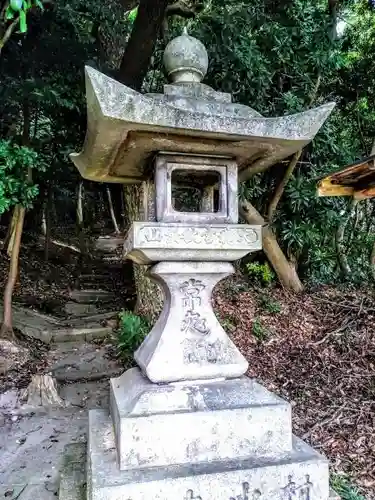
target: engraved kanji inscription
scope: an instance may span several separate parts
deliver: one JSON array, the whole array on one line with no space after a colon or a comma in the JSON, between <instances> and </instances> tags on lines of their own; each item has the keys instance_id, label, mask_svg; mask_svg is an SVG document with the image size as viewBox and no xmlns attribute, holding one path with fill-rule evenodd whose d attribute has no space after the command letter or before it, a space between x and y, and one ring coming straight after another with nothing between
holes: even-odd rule
<instances>
[{"instance_id":1,"label":"engraved kanji inscription","mask_svg":"<svg viewBox=\"0 0 375 500\"><path fill-rule=\"evenodd\" d=\"M283 500L312 500L311 495L311 490L313 485L310 480L310 476L308 475L305 476L305 482L299 485L293 480L293 476L289 474L288 479L288 484L284 487L282 489L283 496L282 497Z\"/></svg>"},{"instance_id":2,"label":"engraved kanji inscription","mask_svg":"<svg viewBox=\"0 0 375 500\"><path fill-rule=\"evenodd\" d=\"M256 500L260 499L262 495L260 491L261 490L256 489L250 493L250 486L248 482L243 482L242 485L242 494L238 495L234 497L230 497L230 499L228 500Z\"/></svg>"},{"instance_id":3,"label":"engraved kanji inscription","mask_svg":"<svg viewBox=\"0 0 375 500\"><path fill-rule=\"evenodd\" d=\"M200 307L202 303L202 299L200 295L201 291L205 289L205 285L199 280L192 278L182 283L180 287L181 292L183 293L182 302L183 307L186 311L181 326L181 331L185 333L188 332L197 333L201 335L207 335L211 332L207 325L207 321L196 309Z\"/></svg>"},{"instance_id":4,"label":"engraved kanji inscription","mask_svg":"<svg viewBox=\"0 0 375 500\"><path fill-rule=\"evenodd\" d=\"M202 500L201 496L195 496L193 490L192 491L191 489L187 491L185 496L184 499L185 500Z\"/></svg>"}]
</instances>

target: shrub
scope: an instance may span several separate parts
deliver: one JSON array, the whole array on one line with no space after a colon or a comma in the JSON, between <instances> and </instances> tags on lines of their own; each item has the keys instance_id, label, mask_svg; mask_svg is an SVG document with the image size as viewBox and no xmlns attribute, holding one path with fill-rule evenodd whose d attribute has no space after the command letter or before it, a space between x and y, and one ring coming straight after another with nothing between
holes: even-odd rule
<instances>
[{"instance_id":1,"label":"shrub","mask_svg":"<svg viewBox=\"0 0 375 500\"><path fill-rule=\"evenodd\" d=\"M264 326L259 318L256 318L252 326L252 332L255 337L260 341L266 340L269 334L269 333L265 326Z\"/></svg>"},{"instance_id":2,"label":"shrub","mask_svg":"<svg viewBox=\"0 0 375 500\"><path fill-rule=\"evenodd\" d=\"M334 474L331 478L331 485L335 492L339 495L342 500L365 500L365 497L359 493L358 489L350 484L350 482L347 477L339 474Z\"/></svg>"},{"instance_id":3,"label":"shrub","mask_svg":"<svg viewBox=\"0 0 375 500\"><path fill-rule=\"evenodd\" d=\"M247 275L249 279L253 280L256 284L264 286L270 286L275 279L275 275L267 262L261 264L257 262L252 262L245 265Z\"/></svg>"},{"instance_id":4,"label":"shrub","mask_svg":"<svg viewBox=\"0 0 375 500\"><path fill-rule=\"evenodd\" d=\"M261 307L271 314L277 314L281 312L281 306L279 302L272 299L269 295L263 294L259 296L259 306Z\"/></svg>"},{"instance_id":5,"label":"shrub","mask_svg":"<svg viewBox=\"0 0 375 500\"><path fill-rule=\"evenodd\" d=\"M119 315L119 326L117 339L118 343L117 345L121 356L123 359L127 360L132 357L133 353L140 345L149 331L149 324L145 318L137 315L130 311L122 310Z\"/></svg>"}]
</instances>

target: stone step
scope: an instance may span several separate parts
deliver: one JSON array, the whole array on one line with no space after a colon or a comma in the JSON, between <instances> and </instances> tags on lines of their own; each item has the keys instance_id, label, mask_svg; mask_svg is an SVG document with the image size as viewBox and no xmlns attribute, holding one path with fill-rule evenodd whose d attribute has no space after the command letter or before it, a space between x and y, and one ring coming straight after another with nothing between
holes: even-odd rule
<instances>
[{"instance_id":1,"label":"stone step","mask_svg":"<svg viewBox=\"0 0 375 500\"><path fill-rule=\"evenodd\" d=\"M78 303L73 301L68 301L64 306L64 310L67 315L76 317L80 317L89 315L93 315L99 312L97 307L96 304L89 303L89 304L82 303Z\"/></svg>"},{"instance_id":2,"label":"stone step","mask_svg":"<svg viewBox=\"0 0 375 500\"><path fill-rule=\"evenodd\" d=\"M59 496L59 500L86 500L86 443L72 443L64 447L64 456L60 478Z\"/></svg>"},{"instance_id":3,"label":"stone step","mask_svg":"<svg viewBox=\"0 0 375 500\"><path fill-rule=\"evenodd\" d=\"M70 327L58 328L50 330L50 337L49 342L53 342L55 343L76 341L77 342L91 341L108 337L112 334L113 330L111 327L106 327L98 325L99 326L85 327Z\"/></svg>"},{"instance_id":4,"label":"stone step","mask_svg":"<svg viewBox=\"0 0 375 500\"><path fill-rule=\"evenodd\" d=\"M150 467L144 466L135 470L120 471L117 462L115 438L111 419L105 410L91 410L89 414L88 465L87 483L88 487L87 498L91 500L120 500L124 499L141 500L148 498L163 500L179 499L226 500L237 498L252 500L275 500L295 498L302 500L329 500L329 473L327 460L299 439L293 438L293 446L290 452L267 457L212 461L208 460L197 465L187 464L181 466L171 464L161 467ZM178 431L171 425L169 438L172 442L179 439ZM153 456L154 450L151 446L148 453ZM138 434L138 440L143 441L143 434Z\"/></svg>"},{"instance_id":5,"label":"stone step","mask_svg":"<svg viewBox=\"0 0 375 500\"><path fill-rule=\"evenodd\" d=\"M70 299L78 303L84 304L88 304L100 302L105 303L110 302L115 298L114 294L106 290L96 289L84 289L80 290L72 290L70 293Z\"/></svg>"},{"instance_id":6,"label":"stone step","mask_svg":"<svg viewBox=\"0 0 375 500\"><path fill-rule=\"evenodd\" d=\"M123 373L119 378L110 380L111 402L111 414L113 418L118 452L119 465L122 470L161 466L189 464L193 465L207 461L226 460L251 456L266 456L288 452L292 447L292 426L290 405L248 377L242 377L238 379L200 382L189 381L172 385L160 385L152 383L142 375L138 368L133 368ZM170 439L172 428L174 437Z\"/></svg>"},{"instance_id":7,"label":"stone step","mask_svg":"<svg viewBox=\"0 0 375 500\"><path fill-rule=\"evenodd\" d=\"M119 311L118 310L114 311L110 311L96 314L92 315L86 315L82 317L78 317L69 319L70 320L65 321L63 326L74 327L88 327L95 326L99 327L102 322L118 317Z\"/></svg>"}]
</instances>

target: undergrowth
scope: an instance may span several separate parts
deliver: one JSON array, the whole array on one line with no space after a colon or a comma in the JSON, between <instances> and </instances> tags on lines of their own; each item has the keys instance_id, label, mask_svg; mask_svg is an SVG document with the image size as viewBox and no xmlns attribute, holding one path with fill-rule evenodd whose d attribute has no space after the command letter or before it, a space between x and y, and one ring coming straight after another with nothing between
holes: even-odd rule
<instances>
[{"instance_id":1,"label":"undergrowth","mask_svg":"<svg viewBox=\"0 0 375 500\"><path fill-rule=\"evenodd\" d=\"M331 476L331 485L335 492L340 496L341 500L366 500L364 496L359 493L358 489L351 484L347 477L339 474L335 474Z\"/></svg>"},{"instance_id":2,"label":"undergrowth","mask_svg":"<svg viewBox=\"0 0 375 500\"><path fill-rule=\"evenodd\" d=\"M133 356L134 352L140 345L149 331L150 327L147 320L144 317L137 315L130 311L122 310L119 315L119 326L117 334L117 345L120 357L125 361L128 361Z\"/></svg>"}]
</instances>

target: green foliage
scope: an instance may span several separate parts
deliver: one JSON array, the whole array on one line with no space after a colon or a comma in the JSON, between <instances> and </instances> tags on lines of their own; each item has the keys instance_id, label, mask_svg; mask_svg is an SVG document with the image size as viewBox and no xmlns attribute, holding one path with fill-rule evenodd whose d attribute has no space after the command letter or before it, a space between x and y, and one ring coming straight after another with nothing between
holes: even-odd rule
<instances>
[{"instance_id":1,"label":"green foliage","mask_svg":"<svg viewBox=\"0 0 375 500\"><path fill-rule=\"evenodd\" d=\"M35 7L43 11L44 9L43 3L39 0L10 0L8 5L4 11L4 20L0 20L6 22L12 20L18 16L19 26L19 33L27 33L27 14L29 10Z\"/></svg>"},{"instance_id":2,"label":"green foliage","mask_svg":"<svg viewBox=\"0 0 375 500\"><path fill-rule=\"evenodd\" d=\"M361 495L356 487L352 486L350 482L347 477L342 475L336 474L331 476L331 485L335 492L339 495L342 500L365 500L365 497Z\"/></svg>"},{"instance_id":3,"label":"green foliage","mask_svg":"<svg viewBox=\"0 0 375 500\"><path fill-rule=\"evenodd\" d=\"M149 327L148 323L144 318L124 309L119 315L119 325L117 341L118 341L118 348L122 357L125 359L129 359L140 345L149 331Z\"/></svg>"},{"instance_id":4,"label":"green foliage","mask_svg":"<svg viewBox=\"0 0 375 500\"><path fill-rule=\"evenodd\" d=\"M236 323L235 318L234 318L230 316L226 316L226 317L220 319L220 323L226 332L233 332L236 328Z\"/></svg>"},{"instance_id":5,"label":"green foliage","mask_svg":"<svg viewBox=\"0 0 375 500\"><path fill-rule=\"evenodd\" d=\"M375 48L375 12L369 8L366 0L339 3L338 19L344 19L346 23L343 35L334 38L327 0L289 0L285 2L274 2L270 0L256 0L249 5L235 0L220 0L210 3L192 24L191 32L204 41L209 50L210 64L206 82L214 87L234 94L236 101L254 107L266 117L296 113L329 101L336 101L336 108L311 145L305 148L295 171L280 200L272 225L284 251L296 261L299 276L314 283L336 282L342 279L335 239L337 228L347 220L349 199L341 198L316 198L316 186L319 178L369 154L375 135L375 67L372 61ZM369 259L375 228L374 216L375 201L360 202L357 214L350 218L345 235L345 247L352 272L345 279L361 282L371 279ZM241 196L248 198L262 214L266 214L269 202L286 166L285 161L249 180L241 188Z\"/></svg>"},{"instance_id":6,"label":"green foliage","mask_svg":"<svg viewBox=\"0 0 375 500\"><path fill-rule=\"evenodd\" d=\"M127 17L130 22L134 23L135 19L137 18L138 12L138 6L137 6L129 12Z\"/></svg>"},{"instance_id":7,"label":"green foliage","mask_svg":"<svg viewBox=\"0 0 375 500\"><path fill-rule=\"evenodd\" d=\"M28 172L33 170L44 171L46 167L42 160L35 151L27 147L17 145L9 141L0 140L0 215L16 204L19 204L27 208L31 206L33 200L38 193L38 186L28 182Z\"/></svg>"},{"instance_id":8,"label":"green foliage","mask_svg":"<svg viewBox=\"0 0 375 500\"><path fill-rule=\"evenodd\" d=\"M245 265L246 273L249 279L251 279L255 284L266 286L270 286L275 279L275 275L267 261L263 264L256 262L250 262Z\"/></svg>"},{"instance_id":9,"label":"green foliage","mask_svg":"<svg viewBox=\"0 0 375 500\"><path fill-rule=\"evenodd\" d=\"M261 307L271 314L277 314L281 312L281 306L279 302L275 300L273 300L271 296L267 294L261 294L259 297L259 303L260 307Z\"/></svg>"},{"instance_id":10,"label":"green foliage","mask_svg":"<svg viewBox=\"0 0 375 500\"><path fill-rule=\"evenodd\" d=\"M256 318L253 323L252 328L252 334L256 337L259 342L263 341L267 339L269 335L269 333L266 327L264 326L259 318Z\"/></svg>"}]
</instances>

